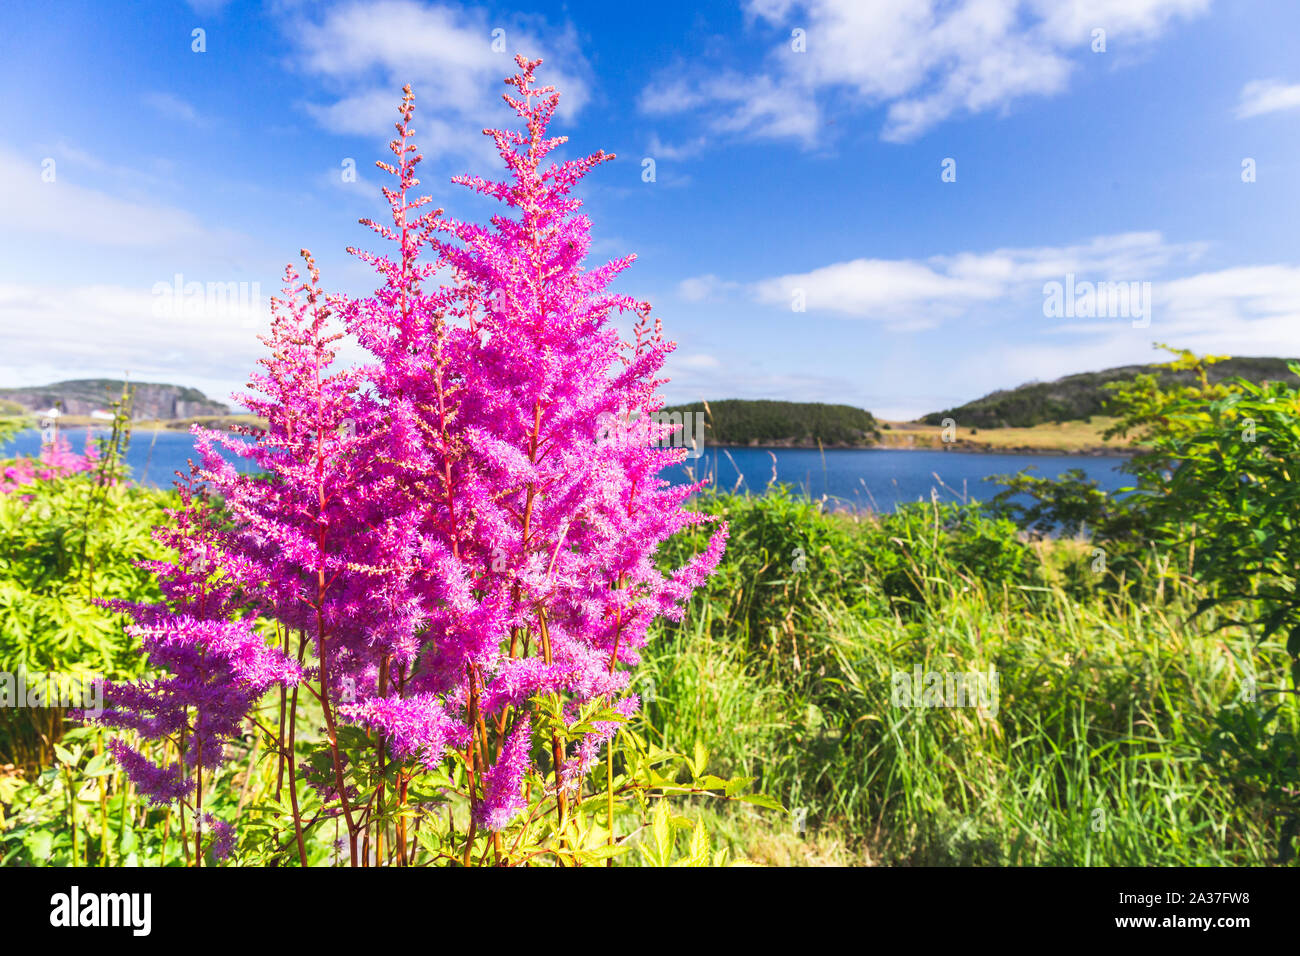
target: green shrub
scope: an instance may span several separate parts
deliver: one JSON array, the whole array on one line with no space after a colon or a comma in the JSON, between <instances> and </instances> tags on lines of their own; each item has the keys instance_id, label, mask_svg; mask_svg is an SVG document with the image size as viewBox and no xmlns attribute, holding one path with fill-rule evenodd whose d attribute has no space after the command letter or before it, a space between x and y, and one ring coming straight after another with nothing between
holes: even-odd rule
<instances>
[{"instance_id":1,"label":"green shrub","mask_svg":"<svg viewBox=\"0 0 1300 956\"><path fill-rule=\"evenodd\" d=\"M36 481L11 494L0 494L0 671L103 676L112 679L139 675L142 664L123 628L121 616L99 605L100 600L153 601L159 597L152 575L137 564L161 557L164 549L151 538L152 527L163 522L172 494L128 485L100 487L92 475L85 473L52 481ZM0 709L0 763L10 762L31 768L50 764L53 745L63 733L63 714L60 709Z\"/></svg>"}]
</instances>

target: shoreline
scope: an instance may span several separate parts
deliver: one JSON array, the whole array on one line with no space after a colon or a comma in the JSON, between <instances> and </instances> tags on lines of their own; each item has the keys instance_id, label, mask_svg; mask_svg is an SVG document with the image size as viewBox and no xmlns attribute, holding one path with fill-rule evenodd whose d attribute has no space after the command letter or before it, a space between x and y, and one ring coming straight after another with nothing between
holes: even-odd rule
<instances>
[{"instance_id":1,"label":"shoreline","mask_svg":"<svg viewBox=\"0 0 1300 956\"><path fill-rule=\"evenodd\" d=\"M799 444L758 444L710 443L705 445L705 451L712 449L742 449L760 451L805 450L829 452L850 450L857 451L875 451L934 452L968 454L997 454L1023 456L1094 457L1130 458L1139 453L1141 449L1135 445L1116 448L1100 446L1091 446L1083 448L1068 448L1037 446L1012 446L1000 447L987 444L959 441L938 446L910 444L833 445Z\"/></svg>"},{"instance_id":2,"label":"shoreline","mask_svg":"<svg viewBox=\"0 0 1300 956\"><path fill-rule=\"evenodd\" d=\"M1142 451L1139 445L1084 445L1016 444L1000 445L960 438L952 442L944 442L936 436L908 429L897 429L889 437L908 440L883 441L866 444L838 444L819 445L815 443L795 442L754 444L708 442L703 450L719 450L746 449L760 451L800 450L830 452L851 450L856 451L924 451L965 454L999 454L1013 456L1046 456L1092 458L1130 458ZM140 433L159 432L186 433L192 423L216 430L231 431L231 426L259 424L252 416L231 416L224 420L139 420L131 423L132 430ZM111 423L90 420L82 416L68 416L60 421L60 426L66 428L105 428Z\"/></svg>"},{"instance_id":3,"label":"shoreline","mask_svg":"<svg viewBox=\"0 0 1300 956\"><path fill-rule=\"evenodd\" d=\"M735 449L773 452L793 450L831 452L845 451L926 452L1027 457L1130 458L1139 453L1141 448L1134 446L1115 447L1093 446L1078 448L1015 445L1001 446L960 440L956 442L937 445L908 443L881 443L857 445L836 444L820 446L806 443L764 444L710 443L704 446L704 451L730 451ZM153 422L132 423L132 430L139 434L155 432L186 433L189 423L171 425ZM70 429L105 428L107 423L63 421L60 427ZM210 425L205 426L224 431L230 431L229 422L225 427Z\"/></svg>"}]
</instances>

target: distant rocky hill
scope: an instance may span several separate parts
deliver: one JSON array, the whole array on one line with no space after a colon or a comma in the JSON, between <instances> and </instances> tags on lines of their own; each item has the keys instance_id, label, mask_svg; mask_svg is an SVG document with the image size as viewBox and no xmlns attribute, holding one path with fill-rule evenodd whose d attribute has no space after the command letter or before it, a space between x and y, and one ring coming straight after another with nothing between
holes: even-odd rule
<instances>
[{"instance_id":1,"label":"distant rocky hill","mask_svg":"<svg viewBox=\"0 0 1300 956\"><path fill-rule=\"evenodd\" d=\"M11 402L30 412L39 412L57 406L65 415L88 415L97 410L105 410L122 395L123 381L107 379L84 379L60 382L38 387L0 389L0 402ZM131 383L134 393L131 416L135 419L171 419L210 415L227 415L231 411L226 405L209 399L197 389L162 383Z\"/></svg>"},{"instance_id":2,"label":"distant rocky hill","mask_svg":"<svg viewBox=\"0 0 1300 956\"><path fill-rule=\"evenodd\" d=\"M1163 384L1191 384L1194 378L1193 371L1173 372L1150 365L1130 365L1093 372L1071 375L1049 382L1032 382L1013 389L999 390L961 406L927 415L919 420L931 425L940 425L945 418L951 418L961 427L995 428L1004 427L1029 427L1046 423L1085 420L1092 416L1106 414L1105 404L1110 394L1104 387L1107 383L1133 380L1138 374L1159 372ZM1288 359L1265 357L1234 357L1208 367L1208 377L1213 383L1238 376L1257 383L1268 380L1295 382L1296 378L1287 368Z\"/></svg>"}]
</instances>

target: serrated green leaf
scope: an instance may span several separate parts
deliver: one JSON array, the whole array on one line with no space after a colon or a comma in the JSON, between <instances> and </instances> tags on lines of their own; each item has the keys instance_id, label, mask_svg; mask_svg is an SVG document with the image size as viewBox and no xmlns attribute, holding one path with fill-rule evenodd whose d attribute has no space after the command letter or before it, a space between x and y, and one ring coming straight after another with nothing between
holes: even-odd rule
<instances>
[{"instance_id":1,"label":"serrated green leaf","mask_svg":"<svg viewBox=\"0 0 1300 956\"><path fill-rule=\"evenodd\" d=\"M672 835L668 810L665 801L660 800L655 808L652 824L652 828L659 865L665 865L670 857L672 842Z\"/></svg>"},{"instance_id":2,"label":"serrated green leaf","mask_svg":"<svg viewBox=\"0 0 1300 956\"><path fill-rule=\"evenodd\" d=\"M628 847L622 844L606 845L608 844L581 851L578 856L585 861L598 862L624 855L628 851Z\"/></svg>"},{"instance_id":3,"label":"serrated green leaf","mask_svg":"<svg viewBox=\"0 0 1300 956\"><path fill-rule=\"evenodd\" d=\"M752 804L777 811L781 811L785 809L778 801L769 796L759 793L753 794L746 794L738 798L742 802Z\"/></svg>"},{"instance_id":4,"label":"serrated green leaf","mask_svg":"<svg viewBox=\"0 0 1300 956\"><path fill-rule=\"evenodd\" d=\"M418 842L428 851L435 854L439 852L441 848L441 842L440 835L435 831L428 828L421 828L416 834Z\"/></svg>"},{"instance_id":5,"label":"serrated green leaf","mask_svg":"<svg viewBox=\"0 0 1300 956\"><path fill-rule=\"evenodd\" d=\"M702 820L695 823L692 835L688 865L696 867L710 866L710 841Z\"/></svg>"},{"instance_id":6,"label":"serrated green leaf","mask_svg":"<svg viewBox=\"0 0 1300 956\"><path fill-rule=\"evenodd\" d=\"M724 795L728 797L732 797L748 789L753 782L754 777L736 777L727 781L724 790Z\"/></svg>"}]
</instances>

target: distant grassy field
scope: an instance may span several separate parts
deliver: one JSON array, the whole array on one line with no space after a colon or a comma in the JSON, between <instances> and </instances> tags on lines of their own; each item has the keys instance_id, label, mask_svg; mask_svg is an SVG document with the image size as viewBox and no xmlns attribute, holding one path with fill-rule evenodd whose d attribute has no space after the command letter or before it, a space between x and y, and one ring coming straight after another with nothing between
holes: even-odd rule
<instances>
[{"instance_id":1,"label":"distant grassy field","mask_svg":"<svg viewBox=\"0 0 1300 956\"><path fill-rule=\"evenodd\" d=\"M221 416L203 416L180 419L136 422L133 427L140 429L165 428L177 430L188 430L192 424L199 424L209 428L227 428L233 425L243 425L261 428L266 428L266 421L258 416L248 414L234 414Z\"/></svg>"},{"instance_id":2,"label":"distant grassy field","mask_svg":"<svg viewBox=\"0 0 1300 956\"><path fill-rule=\"evenodd\" d=\"M1115 422L1115 418L1095 416L1089 420L1042 424L1030 427L994 428L956 428L955 440L945 446L962 451L1012 452L1016 451L1082 453L1123 453L1134 448L1131 442L1120 439L1105 440L1103 433ZM881 440L882 446L892 448L944 448L942 426L909 422L885 422Z\"/></svg>"}]
</instances>

